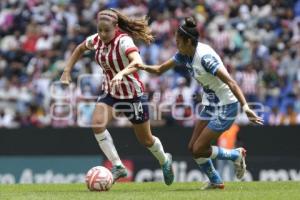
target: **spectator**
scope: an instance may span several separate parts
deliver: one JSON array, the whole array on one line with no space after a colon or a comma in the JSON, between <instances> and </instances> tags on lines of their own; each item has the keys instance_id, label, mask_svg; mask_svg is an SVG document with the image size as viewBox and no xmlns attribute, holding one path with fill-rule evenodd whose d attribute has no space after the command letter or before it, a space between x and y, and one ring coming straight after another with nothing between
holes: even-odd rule
<instances>
[{"instance_id":1,"label":"spectator","mask_svg":"<svg viewBox=\"0 0 300 200\"><path fill-rule=\"evenodd\" d=\"M289 50L282 59L281 63L280 64L280 71L282 74L287 76L289 82L291 82L295 80L296 79L297 71L300 67L300 54L299 56L296 50L292 49L293 50Z\"/></svg>"},{"instance_id":2,"label":"spectator","mask_svg":"<svg viewBox=\"0 0 300 200\"><path fill-rule=\"evenodd\" d=\"M270 116L269 117L267 122L266 123L270 125L280 125L281 123L282 118L282 114L279 112L279 108L277 106L273 106L271 112Z\"/></svg>"},{"instance_id":3,"label":"spectator","mask_svg":"<svg viewBox=\"0 0 300 200\"><path fill-rule=\"evenodd\" d=\"M287 105L286 113L282 115L281 120L281 125L296 125L300 123L299 118L299 114L297 114L294 110L294 105L290 104L291 105Z\"/></svg>"},{"instance_id":4,"label":"spectator","mask_svg":"<svg viewBox=\"0 0 300 200\"><path fill-rule=\"evenodd\" d=\"M253 65L249 64L248 64L244 70L238 74L235 76L237 76L237 80L248 102L257 102L258 100L257 94L258 88L258 77L257 72L253 69Z\"/></svg>"}]
</instances>

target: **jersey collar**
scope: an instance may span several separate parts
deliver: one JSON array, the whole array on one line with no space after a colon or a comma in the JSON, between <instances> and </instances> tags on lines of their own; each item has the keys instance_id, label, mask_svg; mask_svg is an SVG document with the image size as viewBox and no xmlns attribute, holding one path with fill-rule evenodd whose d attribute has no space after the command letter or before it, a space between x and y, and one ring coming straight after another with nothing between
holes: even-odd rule
<instances>
[{"instance_id":1,"label":"jersey collar","mask_svg":"<svg viewBox=\"0 0 300 200\"><path fill-rule=\"evenodd\" d=\"M122 34L125 34L123 32L118 29L117 31L116 29L115 35L113 39L106 43L105 44L105 45L109 45L114 42L117 37Z\"/></svg>"}]
</instances>

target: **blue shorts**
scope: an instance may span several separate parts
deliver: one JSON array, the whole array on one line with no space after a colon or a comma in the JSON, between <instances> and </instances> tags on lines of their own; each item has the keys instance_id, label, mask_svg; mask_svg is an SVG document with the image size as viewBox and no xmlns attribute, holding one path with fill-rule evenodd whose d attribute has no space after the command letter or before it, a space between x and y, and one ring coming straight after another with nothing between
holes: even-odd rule
<instances>
[{"instance_id":1,"label":"blue shorts","mask_svg":"<svg viewBox=\"0 0 300 200\"><path fill-rule=\"evenodd\" d=\"M112 107L118 112L122 113L134 124L140 124L149 120L149 114L148 101L146 97L147 96L136 97L132 99L118 99L113 97L109 94L103 94L97 99L97 103L98 102L104 103Z\"/></svg>"},{"instance_id":2,"label":"blue shorts","mask_svg":"<svg viewBox=\"0 0 300 200\"><path fill-rule=\"evenodd\" d=\"M208 125L207 125L210 129L214 131L214 132L221 133L229 129L235 120L238 113L238 102L234 103L221 106L204 106L204 107L200 113L199 119L207 121L209 121Z\"/></svg>"}]
</instances>

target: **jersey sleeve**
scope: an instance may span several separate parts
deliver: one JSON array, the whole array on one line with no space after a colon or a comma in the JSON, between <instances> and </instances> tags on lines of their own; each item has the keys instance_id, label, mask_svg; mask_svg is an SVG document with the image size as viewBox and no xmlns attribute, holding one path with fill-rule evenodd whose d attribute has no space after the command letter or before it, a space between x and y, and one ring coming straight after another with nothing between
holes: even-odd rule
<instances>
[{"instance_id":1,"label":"jersey sleeve","mask_svg":"<svg viewBox=\"0 0 300 200\"><path fill-rule=\"evenodd\" d=\"M216 75L217 70L221 65L221 64L215 56L210 54L204 54L206 55L202 56L201 60L201 64L207 72L213 75Z\"/></svg>"},{"instance_id":2,"label":"jersey sleeve","mask_svg":"<svg viewBox=\"0 0 300 200\"><path fill-rule=\"evenodd\" d=\"M88 49L93 50L97 49L97 45L99 40L99 37L97 33L92 35L91 35L87 37L85 41L85 45Z\"/></svg>"},{"instance_id":3,"label":"jersey sleeve","mask_svg":"<svg viewBox=\"0 0 300 200\"><path fill-rule=\"evenodd\" d=\"M173 59L177 65L184 65L185 63L185 57L181 54L178 52L173 56Z\"/></svg>"},{"instance_id":4,"label":"jersey sleeve","mask_svg":"<svg viewBox=\"0 0 300 200\"><path fill-rule=\"evenodd\" d=\"M126 57L127 56L132 52L137 51L137 52L139 51L135 44L134 43L131 37L127 36L124 36L120 38L120 45L121 51L125 53Z\"/></svg>"}]
</instances>

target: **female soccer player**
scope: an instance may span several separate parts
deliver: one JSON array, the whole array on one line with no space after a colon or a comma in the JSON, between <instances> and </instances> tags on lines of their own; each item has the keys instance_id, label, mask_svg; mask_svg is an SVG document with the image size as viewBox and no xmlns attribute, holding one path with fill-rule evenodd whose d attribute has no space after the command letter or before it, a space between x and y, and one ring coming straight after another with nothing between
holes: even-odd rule
<instances>
[{"instance_id":1,"label":"female soccer player","mask_svg":"<svg viewBox=\"0 0 300 200\"><path fill-rule=\"evenodd\" d=\"M191 138L188 147L200 168L208 177L210 181L202 189L224 188L224 184L219 174L214 167L211 159L217 159L232 160L235 164L237 178L241 179L246 171L245 157L246 153L245 149L241 148L230 150L215 146L211 146L211 142L216 139L225 131L230 128L238 112L238 100L251 122L258 124L263 124L262 119L255 114L249 107L242 92L236 82L231 78L217 53L209 46L203 43L198 42L199 35L196 28L196 24L193 18L186 18L184 25L179 26L176 35L176 42L178 50L174 57L160 65L133 65L133 67L145 70L151 73L160 74L179 64L186 67L194 79L203 86L204 93L202 103L204 106L197 121Z\"/></svg>"},{"instance_id":2,"label":"female soccer player","mask_svg":"<svg viewBox=\"0 0 300 200\"><path fill-rule=\"evenodd\" d=\"M151 152L158 160L162 168L165 183L168 185L172 184L174 177L172 167L172 158L170 154L164 152L163 146L158 138L152 135L150 128L148 108L145 104L146 100L143 96L143 85L140 81L137 72L138 69L128 67L135 63L142 63L138 50L133 41L132 37L143 40L148 43L152 41L153 37L148 26L148 22L145 17L138 19L131 19L117 11L112 9L100 11L97 15L98 33L88 36L85 41L78 45L67 62L66 66L62 75L61 80L62 84L69 84L71 80L70 72L76 62L85 51L90 50L95 50L95 59L101 67L105 76L104 82L102 88L104 93L98 98L93 115L93 130L96 139L100 147L113 166L112 173L115 181L120 178L127 176L127 171L121 161L114 145L110 134L106 127L111 120L115 111L123 112L132 123L134 131L139 142L148 148Z\"/></svg>"}]
</instances>

